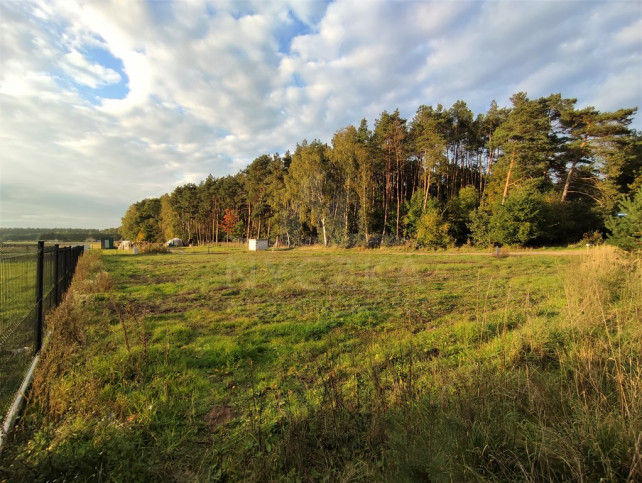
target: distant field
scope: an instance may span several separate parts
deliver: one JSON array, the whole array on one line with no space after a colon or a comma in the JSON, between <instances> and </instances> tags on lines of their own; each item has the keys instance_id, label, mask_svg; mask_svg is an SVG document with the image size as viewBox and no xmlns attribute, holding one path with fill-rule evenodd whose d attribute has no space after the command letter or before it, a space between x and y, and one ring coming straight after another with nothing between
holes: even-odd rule
<instances>
[{"instance_id":1,"label":"distant field","mask_svg":"<svg viewBox=\"0 0 642 483\"><path fill-rule=\"evenodd\" d=\"M519 475L519 462L486 474L484 454L474 454L483 431L497 430L523 409L520 401L529 394L510 393L523 384L539 384L543 395L549 386L531 379L552 369L552 387L559 388L560 349L568 342L559 324L566 306L565 275L575 256L506 256L435 254L371 251L306 249L252 252L236 248L200 248L167 255L132 256L115 251L103 251L102 260L114 286L112 291L98 294L84 310L92 317L87 348L72 357L77 363L59 382L52 426L36 429L36 444L14 464L26 471L49 471L49 475L96 477L96 465L117 479L137 476L155 479L269 479L284 475L305 479L396 478L448 480L449 475L471 478L476 474ZM480 424L477 437L466 428L466 410ZM551 475L573 474L558 462ZM483 451L509 451L510 447L490 447ZM506 425L506 437L515 437L515 429ZM456 459L467 453L472 463Z\"/></svg>"}]
</instances>

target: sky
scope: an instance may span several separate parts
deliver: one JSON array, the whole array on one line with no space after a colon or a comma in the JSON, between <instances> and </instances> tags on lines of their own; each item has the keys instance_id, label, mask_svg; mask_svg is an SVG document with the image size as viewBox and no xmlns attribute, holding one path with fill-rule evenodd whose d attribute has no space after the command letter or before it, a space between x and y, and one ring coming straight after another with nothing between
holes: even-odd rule
<instances>
[{"instance_id":1,"label":"sky","mask_svg":"<svg viewBox=\"0 0 642 483\"><path fill-rule=\"evenodd\" d=\"M533 0L494 1L266 0L184 0L60 1L0 0L0 227L117 228L128 206L137 201L170 193L178 185L237 173L259 155L291 151L304 139L330 142L335 131L366 118L371 128L382 112L398 109L410 121L421 104L448 107L461 98L475 114L486 112L492 100L508 107L510 95L524 90L532 98L558 93L577 100L577 107L593 106L602 111L642 105L642 1L555 1ZM642 131L642 114L637 114L631 127Z\"/></svg>"}]
</instances>

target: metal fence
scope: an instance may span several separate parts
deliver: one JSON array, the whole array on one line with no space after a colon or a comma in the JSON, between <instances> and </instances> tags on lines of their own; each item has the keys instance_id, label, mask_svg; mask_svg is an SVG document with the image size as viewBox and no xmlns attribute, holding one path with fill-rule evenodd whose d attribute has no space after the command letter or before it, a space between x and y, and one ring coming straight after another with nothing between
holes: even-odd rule
<instances>
[{"instance_id":1,"label":"metal fence","mask_svg":"<svg viewBox=\"0 0 642 483\"><path fill-rule=\"evenodd\" d=\"M44 242L29 244L0 244L0 413L4 418L29 368L34 357L39 351L42 345L44 315L59 304L63 295L69 286L78 260L84 249L84 246L62 247L58 245L45 246Z\"/></svg>"}]
</instances>

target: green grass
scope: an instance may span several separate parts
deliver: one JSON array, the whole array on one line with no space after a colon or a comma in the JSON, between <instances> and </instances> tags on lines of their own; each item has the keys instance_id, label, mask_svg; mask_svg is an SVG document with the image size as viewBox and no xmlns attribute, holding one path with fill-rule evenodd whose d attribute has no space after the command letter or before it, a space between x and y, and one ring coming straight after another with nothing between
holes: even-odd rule
<instances>
[{"instance_id":1,"label":"green grass","mask_svg":"<svg viewBox=\"0 0 642 483\"><path fill-rule=\"evenodd\" d=\"M0 246L0 411L3 415L7 413L34 356L36 312L36 290L37 250L34 244L24 244L17 246ZM45 297L53 285L53 274L51 270L44 273Z\"/></svg>"},{"instance_id":2,"label":"green grass","mask_svg":"<svg viewBox=\"0 0 642 483\"><path fill-rule=\"evenodd\" d=\"M114 251L87 257L70 297L50 323L59 335L46 356L21 428L0 461L0 467L6 478L140 480L348 480L515 480L626 479L636 462L635 439L641 428L635 381L640 372L639 330L625 322L641 311L621 290L640 290L626 265L585 272L581 281L572 280L586 264L565 256L522 255L497 258L486 255L430 254L419 252L301 249L250 253L240 248L184 249L175 254L133 256ZM619 322L604 324L598 311L577 287L601 276L587 292L607 298L598 305Z\"/></svg>"}]
</instances>

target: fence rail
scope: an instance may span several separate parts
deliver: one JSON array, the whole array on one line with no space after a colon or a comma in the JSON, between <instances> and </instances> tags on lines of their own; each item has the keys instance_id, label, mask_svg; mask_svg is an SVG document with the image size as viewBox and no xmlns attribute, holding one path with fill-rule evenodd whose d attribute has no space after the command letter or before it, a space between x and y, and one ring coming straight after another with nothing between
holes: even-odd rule
<instances>
[{"instance_id":1,"label":"fence rail","mask_svg":"<svg viewBox=\"0 0 642 483\"><path fill-rule=\"evenodd\" d=\"M84 250L83 246L62 247L39 242L30 244L0 244L0 413L4 418L35 356L39 351L42 345L44 315L59 304L70 284L78 259Z\"/></svg>"}]
</instances>

